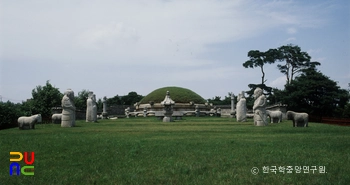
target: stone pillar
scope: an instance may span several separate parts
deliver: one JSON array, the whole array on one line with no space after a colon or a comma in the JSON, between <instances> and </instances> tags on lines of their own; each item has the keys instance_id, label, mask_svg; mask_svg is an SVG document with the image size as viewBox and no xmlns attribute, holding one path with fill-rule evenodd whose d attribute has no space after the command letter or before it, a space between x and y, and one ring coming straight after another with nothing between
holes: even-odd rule
<instances>
[{"instance_id":1,"label":"stone pillar","mask_svg":"<svg viewBox=\"0 0 350 185\"><path fill-rule=\"evenodd\" d=\"M235 106L234 95L231 91L231 117L234 117L235 113Z\"/></svg>"},{"instance_id":2,"label":"stone pillar","mask_svg":"<svg viewBox=\"0 0 350 185\"><path fill-rule=\"evenodd\" d=\"M103 108L102 117L103 119L107 119L108 115L107 108L107 99L105 95L102 102L103 102Z\"/></svg>"}]
</instances>

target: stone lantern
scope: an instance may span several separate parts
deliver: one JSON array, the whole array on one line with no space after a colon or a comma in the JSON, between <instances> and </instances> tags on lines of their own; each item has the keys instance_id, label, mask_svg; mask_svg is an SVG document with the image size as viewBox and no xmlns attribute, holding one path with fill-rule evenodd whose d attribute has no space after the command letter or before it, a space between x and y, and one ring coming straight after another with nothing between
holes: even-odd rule
<instances>
[{"instance_id":1,"label":"stone lantern","mask_svg":"<svg viewBox=\"0 0 350 185\"><path fill-rule=\"evenodd\" d=\"M170 98L170 94L168 90L166 93L165 99L161 102L161 105L165 106L164 107L164 115L163 122L169 122L173 121L172 118L173 111L173 107L175 104L175 102Z\"/></svg>"},{"instance_id":2,"label":"stone lantern","mask_svg":"<svg viewBox=\"0 0 350 185\"><path fill-rule=\"evenodd\" d=\"M102 115L103 119L107 119L108 118L107 105L107 98L105 95L102 102L103 102L103 110Z\"/></svg>"}]
</instances>

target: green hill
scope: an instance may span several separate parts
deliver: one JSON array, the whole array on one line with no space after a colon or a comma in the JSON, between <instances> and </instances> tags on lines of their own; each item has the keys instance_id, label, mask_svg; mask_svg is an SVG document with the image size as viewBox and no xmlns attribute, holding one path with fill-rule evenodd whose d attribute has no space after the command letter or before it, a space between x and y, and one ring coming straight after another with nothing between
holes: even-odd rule
<instances>
[{"instance_id":1,"label":"green hill","mask_svg":"<svg viewBox=\"0 0 350 185\"><path fill-rule=\"evenodd\" d=\"M195 103L205 103L205 99L196 93L188 89L179 87L165 87L154 90L150 93L141 100L141 104L145 104L150 102L151 101L156 102L154 103L159 103L164 100L166 93L167 90L168 92L169 90L171 99L175 101L175 103L188 103L191 101L193 101Z\"/></svg>"}]
</instances>

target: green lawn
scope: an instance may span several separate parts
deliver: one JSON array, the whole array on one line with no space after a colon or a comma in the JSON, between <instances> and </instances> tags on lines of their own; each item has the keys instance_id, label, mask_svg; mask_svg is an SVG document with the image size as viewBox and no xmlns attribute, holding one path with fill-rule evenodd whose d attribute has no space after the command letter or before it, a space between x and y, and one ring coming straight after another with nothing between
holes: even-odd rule
<instances>
[{"instance_id":1,"label":"green lawn","mask_svg":"<svg viewBox=\"0 0 350 185\"><path fill-rule=\"evenodd\" d=\"M290 120L279 124L273 124L266 127L254 127L252 121L238 124L233 118L203 118L188 117L171 123L163 123L155 118L136 118L112 120L101 120L97 123L86 123L82 121L77 121L77 127L71 128L62 128L56 124L37 124L35 130L18 130L18 128L0 130L0 183L5 185L12 184L348 184L350 180L350 127L345 127L314 123L309 123L309 128L293 128ZM35 176L9 176L9 151L35 151ZM279 166L286 167L304 166L315 167L325 166L326 174L315 171L297 173L294 169L291 174L283 173L278 171ZM277 167L277 173L263 173L263 167L273 167ZM257 167L260 172L254 176L251 171L252 167Z\"/></svg>"}]
</instances>

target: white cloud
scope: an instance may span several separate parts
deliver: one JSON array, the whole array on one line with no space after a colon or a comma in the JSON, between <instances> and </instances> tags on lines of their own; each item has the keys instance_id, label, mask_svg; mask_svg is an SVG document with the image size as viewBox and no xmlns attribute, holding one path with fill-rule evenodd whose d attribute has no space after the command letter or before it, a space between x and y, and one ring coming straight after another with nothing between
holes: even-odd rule
<instances>
[{"instance_id":1,"label":"white cloud","mask_svg":"<svg viewBox=\"0 0 350 185\"><path fill-rule=\"evenodd\" d=\"M102 49L116 45L119 45L124 46L127 44L133 43L137 42L138 38L137 32L135 28L130 27L126 26L123 22L116 23L112 22L106 25L99 25L82 33L82 34L78 36L78 40L77 42L83 46L81 47L84 47L96 49Z\"/></svg>"},{"instance_id":2,"label":"white cloud","mask_svg":"<svg viewBox=\"0 0 350 185\"><path fill-rule=\"evenodd\" d=\"M296 41L295 40L297 39L295 37L291 37L287 39L286 42Z\"/></svg>"},{"instance_id":3,"label":"white cloud","mask_svg":"<svg viewBox=\"0 0 350 185\"><path fill-rule=\"evenodd\" d=\"M286 84L286 78L285 76L281 76L275 79L267 85L274 88L283 89L285 84Z\"/></svg>"},{"instance_id":4,"label":"white cloud","mask_svg":"<svg viewBox=\"0 0 350 185\"><path fill-rule=\"evenodd\" d=\"M293 34L297 33L297 29L293 27L291 27L287 29L287 33L289 34Z\"/></svg>"}]
</instances>

